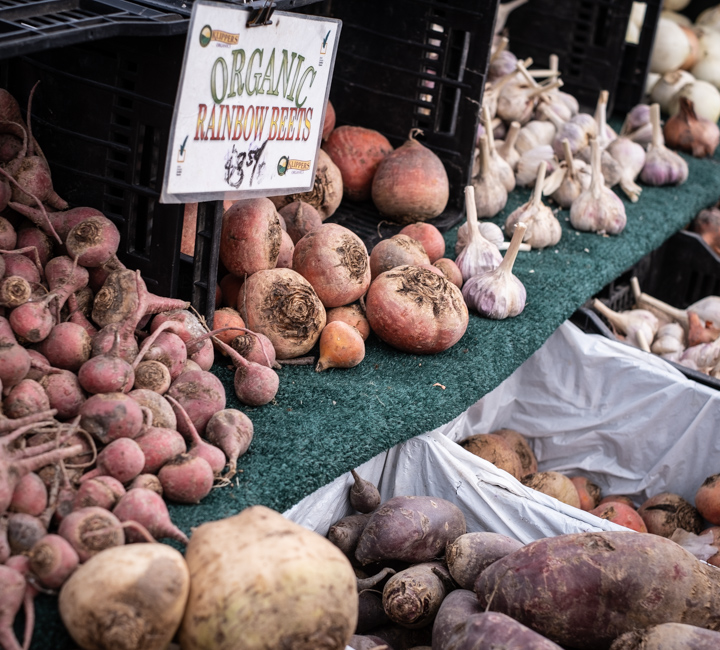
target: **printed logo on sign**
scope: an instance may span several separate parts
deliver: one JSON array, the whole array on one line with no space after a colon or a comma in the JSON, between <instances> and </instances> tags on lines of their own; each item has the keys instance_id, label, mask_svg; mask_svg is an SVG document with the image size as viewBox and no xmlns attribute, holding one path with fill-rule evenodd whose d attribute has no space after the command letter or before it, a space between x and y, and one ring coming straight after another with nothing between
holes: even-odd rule
<instances>
[{"instance_id":1,"label":"printed logo on sign","mask_svg":"<svg viewBox=\"0 0 720 650\"><path fill-rule=\"evenodd\" d=\"M188 139L187 135L184 140L179 149L177 161L178 163L182 163L185 161L186 151L186 144Z\"/></svg>"},{"instance_id":2,"label":"printed logo on sign","mask_svg":"<svg viewBox=\"0 0 720 650\"><path fill-rule=\"evenodd\" d=\"M239 40L239 34L230 33L219 30L213 30L209 25L205 25L200 32L199 40L202 47L207 47L213 40L223 44L234 45L238 44Z\"/></svg>"},{"instance_id":3,"label":"printed logo on sign","mask_svg":"<svg viewBox=\"0 0 720 650\"><path fill-rule=\"evenodd\" d=\"M322 42L320 52L322 54L326 54L327 50L328 41L331 31L328 31Z\"/></svg>"},{"instance_id":4,"label":"printed logo on sign","mask_svg":"<svg viewBox=\"0 0 720 650\"><path fill-rule=\"evenodd\" d=\"M297 172L309 171L311 167L311 160L304 161L291 159L287 156L282 156L278 162L277 169L278 175L282 176L289 170Z\"/></svg>"},{"instance_id":5,"label":"printed logo on sign","mask_svg":"<svg viewBox=\"0 0 720 650\"><path fill-rule=\"evenodd\" d=\"M278 175L283 176L286 172L288 168L289 160L288 156L282 156L278 162L277 169Z\"/></svg>"}]
</instances>

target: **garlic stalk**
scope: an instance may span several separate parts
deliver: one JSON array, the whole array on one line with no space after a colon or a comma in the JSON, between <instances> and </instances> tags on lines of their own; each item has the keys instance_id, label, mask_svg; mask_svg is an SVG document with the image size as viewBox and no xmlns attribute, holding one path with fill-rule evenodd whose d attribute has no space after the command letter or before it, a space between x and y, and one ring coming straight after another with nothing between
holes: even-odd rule
<instances>
[{"instance_id":1,"label":"garlic stalk","mask_svg":"<svg viewBox=\"0 0 720 650\"><path fill-rule=\"evenodd\" d=\"M530 87L526 84L520 83L505 86L498 96L497 115L506 122L517 121L525 125L532 117L538 96L554 88L559 88L562 84L561 80L556 80L547 86ZM522 70L523 63L518 61L518 68Z\"/></svg>"},{"instance_id":2,"label":"garlic stalk","mask_svg":"<svg viewBox=\"0 0 720 650\"><path fill-rule=\"evenodd\" d=\"M494 28L494 34L497 35L503 31L508 17L512 11L525 4L529 0L514 0L504 3L498 3Z\"/></svg>"},{"instance_id":3,"label":"garlic stalk","mask_svg":"<svg viewBox=\"0 0 720 650\"><path fill-rule=\"evenodd\" d=\"M650 106L646 104L639 104L634 107L628 112L621 128L620 136L629 136L630 134L647 125L651 126L650 115Z\"/></svg>"},{"instance_id":4,"label":"garlic stalk","mask_svg":"<svg viewBox=\"0 0 720 650\"><path fill-rule=\"evenodd\" d=\"M645 164L646 156L644 148L639 144L624 136L620 136L611 142L608 146L606 152L619 164L621 173L619 183L622 190L632 202L636 202L643 189L634 182Z\"/></svg>"},{"instance_id":5,"label":"garlic stalk","mask_svg":"<svg viewBox=\"0 0 720 650\"><path fill-rule=\"evenodd\" d=\"M511 272L521 243L526 231L526 225L518 222L507 252L500 265L494 270L473 277L464 284L462 290L465 301L469 307L485 317L497 320L516 316L523 311L526 301L526 289L520 280Z\"/></svg>"},{"instance_id":6,"label":"garlic stalk","mask_svg":"<svg viewBox=\"0 0 720 650\"><path fill-rule=\"evenodd\" d=\"M576 115L571 121L563 122L558 115L548 106L546 105L541 107L542 115L546 117L556 128L556 133L553 140L552 145L553 150L559 158L564 154L563 140L567 139L570 145L573 155L588 145L589 139L588 124L578 120L582 114Z\"/></svg>"},{"instance_id":7,"label":"garlic stalk","mask_svg":"<svg viewBox=\"0 0 720 650\"><path fill-rule=\"evenodd\" d=\"M590 188L579 195L570 208L570 221L574 228L583 231L591 231L610 234L619 234L624 229L627 219L623 202L612 190L605 186L601 166L601 153L596 141L592 140L592 177Z\"/></svg>"},{"instance_id":8,"label":"garlic stalk","mask_svg":"<svg viewBox=\"0 0 720 650\"><path fill-rule=\"evenodd\" d=\"M634 346L650 352L650 347L659 328L659 323L656 317L650 312L646 310L638 309L621 312L616 312L598 300L593 299L593 308L606 318L611 325L626 336L626 340Z\"/></svg>"},{"instance_id":9,"label":"garlic stalk","mask_svg":"<svg viewBox=\"0 0 720 650\"><path fill-rule=\"evenodd\" d=\"M478 228L475 191L473 186L466 186L465 191L465 202L469 237L467 245L457 258L456 263L461 272L464 282L468 281L472 277L478 274L495 269L502 262L502 258L497 247L482 236Z\"/></svg>"},{"instance_id":10,"label":"garlic stalk","mask_svg":"<svg viewBox=\"0 0 720 650\"><path fill-rule=\"evenodd\" d=\"M524 241L534 248L538 249L556 245L560 240L562 233L561 225L550 208L542 203L542 188L545 181L545 174L547 166L544 160L540 165L533 194L529 201L512 212L508 217L505 223L505 232L509 235L515 231L515 226L522 221L526 226Z\"/></svg>"},{"instance_id":11,"label":"garlic stalk","mask_svg":"<svg viewBox=\"0 0 720 650\"><path fill-rule=\"evenodd\" d=\"M551 145L554 139L557 130L555 126L551 121L537 120L532 120L522 127L519 131L515 147L520 155L536 147L544 145Z\"/></svg>"},{"instance_id":12,"label":"garlic stalk","mask_svg":"<svg viewBox=\"0 0 720 650\"><path fill-rule=\"evenodd\" d=\"M521 130L521 125L517 122L512 122L505 137L504 141L496 141L496 150L501 157L508 163L514 172L516 168L521 153L515 147L519 133Z\"/></svg>"},{"instance_id":13,"label":"garlic stalk","mask_svg":"<svg viewBox=\"0 0 720 650\"><path fill-rule=\"evenodd\" d=\"M569 144L566 138L563 142L565 158L556 171L549 176L543 186L543 194L548 195L563 208L568 209L579 195L590 187L591 179L591 169L584 161L574 161Z\"/></svg>"},{"instance_id":14,"label":"garlic stalk","mask_svg":"<svg viewBox=\"0 0 720 650\"><path fill-rule=\"evenodd\" d=\"M605 90L601 91L596 110L595 117L598 135L596 140L601 150L601 160L604 182L608 187L612 187L618 183L622 177L622 169L619 163L608 153L605 150L612 140L618 136L606 125L606 109L609 93ZM577 152L578 159L582 160L587 163L591 163L592 157L591 147L589 145Z\"/></svg>"},{"instance_id":15,"label":"garlic stalk","mask_svg":"<svg viewBox=\"0 0 720 650\"><path fill-rule=\"evenodd\" d=\"M665 314L679 323L687 330L689 325L689 312L695 313L704 322L709 323L712 327L720 329L720 296L707 296L692 304L686 309L679 309L672 306L645 293L641 293L637 300L638 304L656 309Z\"/></svg>"},{"instance_id":16,"label":"garlic stalk","mask_svg":"<svg viewBox=\"0 0 720 650\"><path fill-rule=\"evenodd\" d=\"M541 162L546 162L548 173L552 173L559 166L559 162L555 156L551 145L542 145L534 148L522 154L518 162L516 173L516 181L519 186L530 186L535 184Z\"/></svg>"},{"instance_id":17,"label":"garlic stalk","mask_svg":"<svg viewBox=\"0 0 720 650\"><path fill-rule=\"evenodd\" d=\"M482 105L483 107L487 106L492 118L496 116L499 96L505 86L511 82L516 82L516 77L519 71L516 64L515 69L496 80L492 83L486 83L485 90L483 96Z\"/></svg>"},{"instance_id":18,"label":"garlic stalk","mask_svg":"<svg viewBox=\"0 0 720 650\"><path fill-rule=\"evenodd\" d=\"M475 190L475 203L479 217L492 217L499 213L506 205L508 197L507 190L500 179L490 153L487 134L479 137L480 143L480 173L471 180Z\"/></svg>"},{"instance_id":19,"label":"garlic stalk","mask_svg":"<svg viewBox=\"0 0 720 650\"><path fill-rule=\"evenodd\" d=\"M647 152L645 164L640 174L640 178L645 184L658 186L684 183L688 176L689 171L687 163L682 157L665 147L664 140L660 124L660 106L656 103L651 106L651 119L653 131L653 138Z\"/></svg>"},{"instance_id":20,"label":"garlic stalk","mask_svg":"<svg viewBox=\"0 0 720 650\"><path fill-rule=\"evenodd\" d=\"M607 123L607 105L609 98L609 92L606 90L602 90L599 95L598 101L596 107L595 118L598 133L597 137L598 143L602 150L606 149L610 142L618 136Z\"/></svg>"},{"instance_id":21,"label":"garlic stalk","mask_svg":"<svg viewBox=\"0 0 720 650\"><path fill-rule=\"evenodd\" d=\"M494 165L499 177L507 192L514 190L516 185L515 176L512 168L496 150L492 122L487 107L483 107L482 112L483 117L482 120L486 132L489 151Z\"/></svg>"}]
</instances>

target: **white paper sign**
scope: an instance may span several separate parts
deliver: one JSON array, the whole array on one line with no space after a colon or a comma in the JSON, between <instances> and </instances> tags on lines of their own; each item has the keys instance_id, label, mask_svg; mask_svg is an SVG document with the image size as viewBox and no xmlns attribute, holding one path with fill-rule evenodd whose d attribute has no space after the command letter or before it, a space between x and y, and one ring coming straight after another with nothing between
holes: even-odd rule
<instances>
[{"instance_id":1,"label":"white paper sign","mask_svg":"<svg viewBox=\"0 0 720 650\"><path fill-rule=\"evenodd\" d=\"M179 86L169 143L161 203L173 203L271 196L306 191L312 188L327 99L341 24L338 20L278 12L272 13L271 24L248 28L246 24L251 13L240 7L198 0L194 5L188 33L183 70Z\"/></svg>"}]
</instances>

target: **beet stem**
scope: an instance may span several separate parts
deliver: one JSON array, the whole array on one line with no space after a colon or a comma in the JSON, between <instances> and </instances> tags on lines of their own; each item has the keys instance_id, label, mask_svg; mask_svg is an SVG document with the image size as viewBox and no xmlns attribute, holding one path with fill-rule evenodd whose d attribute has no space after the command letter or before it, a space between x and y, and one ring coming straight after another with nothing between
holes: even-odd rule
<instances>
[{"instance_id":1,"label":"beet stem","mask_svg":"<svg viewBox=\"0 0 720 650\"><path fill-rule=\"evenodd\" d=\"M42 212L44 217L44 226L48 229L50 234L55 237L58 242L62 245L63 243L48 216L44 206L37 196L33 194L21 186L14 177L9 174L3 169L0 166L0 172L14 184L24 193L30 196L34 200L36 201Z\"/></svg>"}]
</instances>

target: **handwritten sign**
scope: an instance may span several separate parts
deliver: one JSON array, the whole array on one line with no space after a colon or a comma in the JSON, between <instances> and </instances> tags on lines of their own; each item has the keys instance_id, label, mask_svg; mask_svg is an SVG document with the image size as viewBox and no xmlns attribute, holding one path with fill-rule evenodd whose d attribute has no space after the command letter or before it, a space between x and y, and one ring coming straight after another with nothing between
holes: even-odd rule
<instances>
[{"instance_id":1,"label":"handwritten sign","mask_svg":"<svg viewBox=\"0 0 720 650\"><path fill-rule=\"evenodd\" d=\"M271 196L307 191L312 188L341 23L337 20L279 12L272 13L271 24L248 28L246 24L250 13L240 7L198 0L193 7L168 147L161 203L175 203Z\"/></svg>"}]
</instances>

